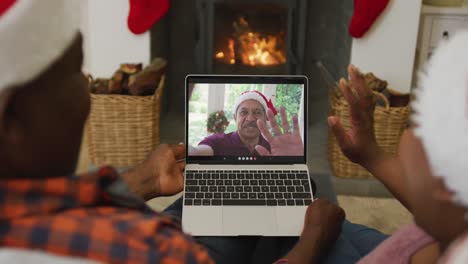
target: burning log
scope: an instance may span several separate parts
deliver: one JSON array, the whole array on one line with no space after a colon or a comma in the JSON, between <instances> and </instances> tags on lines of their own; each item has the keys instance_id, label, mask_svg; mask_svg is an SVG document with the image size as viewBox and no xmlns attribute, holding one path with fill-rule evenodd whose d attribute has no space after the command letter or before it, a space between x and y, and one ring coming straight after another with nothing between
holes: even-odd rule
<instances>
[{"instance_id":1,"label":"burning log","mask_svg":"<svg viewBox=\"0 0 468 264\"><path fill-rule=\"evenodd\" d=\"M228 39L228 44L227 53L220 51L216 53L215 58L230 64L234 64L237 62L242 62L242 64L254 66L259 65L271 65L284 64L286 60L285 52L280 48L278 48L278 41L281 37L281 33L277 36L267 35L266 36L258 32L254 32L245 18L241 16L233 23L233 28L234 30L232 39Z\"/></svg>"}]
</instances>

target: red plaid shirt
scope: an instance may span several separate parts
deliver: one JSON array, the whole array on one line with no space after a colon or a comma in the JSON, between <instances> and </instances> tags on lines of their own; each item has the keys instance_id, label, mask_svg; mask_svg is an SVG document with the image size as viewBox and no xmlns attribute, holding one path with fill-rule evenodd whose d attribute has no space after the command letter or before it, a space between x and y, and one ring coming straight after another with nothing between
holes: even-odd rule
<instances>
[{"instance_id":1,"label":"red plaid shirt","mask_svg":"<svg viewBox=\"0 0 468 264\"><path fill-rule=\"evenodd\" d=\"M123 185L114 170L103 167L98 173L99 177L91 174L78 177L65 177L42 179L24 179L0 180L0 246L43 250L51 253L82 257L108 263L213 263L206 251L189 236L183 233L179 224L172 219L157 213L146 207L143 201L130 194L122 195L114 191Z\"/></svg>"}]
</instances>

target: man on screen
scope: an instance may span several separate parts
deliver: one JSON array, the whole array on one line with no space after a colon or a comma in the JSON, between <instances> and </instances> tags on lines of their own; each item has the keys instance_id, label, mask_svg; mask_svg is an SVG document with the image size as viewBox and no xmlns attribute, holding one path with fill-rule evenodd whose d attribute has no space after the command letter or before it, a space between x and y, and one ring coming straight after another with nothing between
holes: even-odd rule
<instances>
[{"instance_id":1,"label":"man on screen","mask_svg":"<svg viewBox=\"0 0 468 264\"><path fill-rule=\"evenodd\" d=\"M233 118L237 126L237 131L225 134L215 134L207 137L202 140L197 147L189 147L189 155L196 156L297 156L305 155L302 141L300 135L297 116L293 116L293 124L294 128L291 132L284 107L280 107L280 113L283 131L282 132L275 119L277 112L271 101L266 98L260 91L246 91L237 98L233 106ZM269 131L266 125L266 121L270 121L274 137Z\"/></svg>"}]
</instances>

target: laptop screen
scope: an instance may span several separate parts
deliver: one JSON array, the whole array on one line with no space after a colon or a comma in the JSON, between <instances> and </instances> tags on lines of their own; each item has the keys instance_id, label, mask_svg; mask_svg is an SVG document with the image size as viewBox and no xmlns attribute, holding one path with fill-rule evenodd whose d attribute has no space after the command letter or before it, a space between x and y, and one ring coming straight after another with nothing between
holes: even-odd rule
<instances>
[{"instance_id":1,"label":"laptop screen","mask_svg":"<svg viewBox=\"0 0 468 264\"><path fill-rule=\"evenodd\" d=\"M186 79L186 125L187 163L215 164L306 164L307 128L307 78L303 76L244 76L222 75L189 75Z\"/></svg>"}]
</instances>

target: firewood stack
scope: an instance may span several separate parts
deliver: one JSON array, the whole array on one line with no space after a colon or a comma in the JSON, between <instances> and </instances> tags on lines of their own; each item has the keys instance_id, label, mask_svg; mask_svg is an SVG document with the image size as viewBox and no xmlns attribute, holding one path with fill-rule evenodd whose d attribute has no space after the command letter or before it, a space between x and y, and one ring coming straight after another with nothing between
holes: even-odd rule
<instances>
[{"instance_id":1,"label":"firewood stack","mask_svg":"<svg viewBox=\"0 0 468 264\"><path fill-rule=\"evenodd\" d=\"M167 63L163 58L155 58L151 63L143 69L142 64L125 63L121 64L119 68L110 79L100 78L93 79L89 76L90 81L89 86L90 92L94 94L119 94L124 95L145 96L154 94L156 88L162 76L164 75Z\"/></svg>"}]
</instances>

